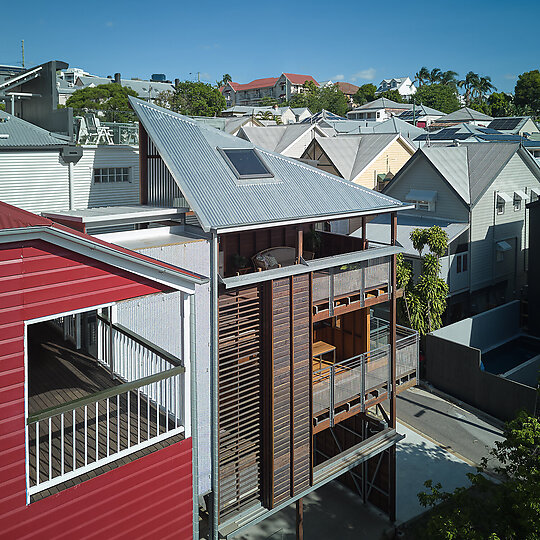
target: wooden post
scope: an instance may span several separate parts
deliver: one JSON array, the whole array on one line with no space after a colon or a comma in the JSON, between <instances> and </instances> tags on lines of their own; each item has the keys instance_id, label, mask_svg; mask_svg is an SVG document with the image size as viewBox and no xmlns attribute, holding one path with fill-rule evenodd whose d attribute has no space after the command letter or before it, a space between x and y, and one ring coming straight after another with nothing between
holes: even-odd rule
<instances>
[{"instance_id":1,"label":"wooden post","mask_svg":"<svg viewBox=\"0 0 540 540\"><path fill-rule=\"evenodd\" d=\"M362 216L361 220L362 224L362 250L368 249L367 248L366 227L366 225L367 220L366 216Z\"/></svg>"},{"instance_id":2,"label":"wooden post","mask_svg":"<svg viewBox=\"0 0 540 540\"><path fill-rule=\"evenodd\" d=\"M303 257L303 229L299 227L298 229L297 227L297 247L296 254L297 262L300 262L300 258Z\"/></svg>"},{"instance_id":3,"label":"wooden post","mask_svg":"<svg viewBox=\"0 0 540 540\"><path fill-rule=\"evenodd\" d=\"M301 498L296 501L296 540L303 540L303 498Z\"/></svg>"}]
</instances>

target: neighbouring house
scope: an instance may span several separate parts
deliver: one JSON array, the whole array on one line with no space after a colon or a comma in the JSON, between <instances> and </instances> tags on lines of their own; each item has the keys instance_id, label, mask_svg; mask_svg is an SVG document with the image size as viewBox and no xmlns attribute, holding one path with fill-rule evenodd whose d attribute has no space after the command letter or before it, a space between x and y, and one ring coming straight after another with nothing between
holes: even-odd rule
<instances>
[{"instance_id":1,"label":"neighbouring house","mask_svg":"<svg viewBox=\"0 0 540 540\"><path fill-rule=\"evenodd\" d=\"M454 241L448 255L448 275L453 294L449 299L448 315L451 320L477 313L518 297L526 282L527 258L529 243L527 224L528 218L527 202L536 200L540 192L540 167L528 151L520 143L465 143L458 146L424 147L419 149L382 192L416 205L416 210L407 212L409 226L414 225L414 216L418 217L418 225L422 226L425 219L442 219L455 224L468 224L467 234Z\"/></svg>"},{"instance_id":2,"label":"neighbouring house","mask_svg":"<svg viewBox=\"0 0 540 540\"><path fill-rule=\"evenodd\" d=\"M399 77L397 78L385 79L381 81L374 95L389 91L398 91L401 96L410 96L416 93L417 88L409 77Z\"/></svg>"},{"instance_id":3,"label":"neighbouring house","mask_svg":"<svg viewBox=\"0 0 540 540\"><path fill-rule=\"evenodd\" d=\"M330 136L378 133L399 133L411 141L420 135L427 133L423 128L415 126L395 116L394 116L383 122L377 122L362 120L348 120L344 119L340 120L324 119L319 122L319 126Z\"/></svg>"},{"instance_id":4,"label":"neighbouring house","mask_svg":"<svg viewBox=\"0 0 540 540\"><path fill-rule=\"evenodd\" d=\"M338 121L346 119L329 111L324 109L322 110L303 120L302 119L302 123L308 123L312 124L319 123L327 121Z\"/></svg>"},{"instance_id":5,"label":"neighbouring house","mask_svg":"<svg viewBox=\"0 0 540 540\"><path fill-rule=\"evenodd\" d=\"M192 432L198 428L191 392L196 380L191 367L194 356L194 289L206 280L199 275L74 230L4 203L0 203L0 259L2 263L2 288L0 294L0 421L3 429L0 438L0 524L4 538L32 538L94 535L106 537L135 536L172 535L192 539L194 509L199 505L193 486ZM142 328L156 325L155 316L165 317L176 335L168 350L156 346L127 325L119 324L117 315L130 305L134 325ZM139 302L171 305L169 312L136 308Z\"/></svg>"},{"instance_id":6,"label":"neighbouring house","mask_svg":"<svg viewBox=\"0 0 540 540\"><path fill-rule=\"evenodd\" d=\"M462 108L439 118L431 124L432 129L435 129L464 123L478 126L487 127L494 119L490 116L475 110L467 107Z\"/></svg>"},{"instance_id":7,"label":"neighbouring house","mask_svg":"<svg viewBox=\"0 0 540 540\"><path fill-rule=\"evenodd\" d=\"M408 205L299 162L140 100L130 100L141 123L141 204L166 208L179 199L186 201L181 225L204 239L210 282L206 327L208 332L209 364L202 364L195 391L209 404L209 426L204 417L198 419L198 493L207 500L209 539L231 538L253 524L297 501L300 508L303 496L334 479L353 485L349 470L362 479L359 485L377 486L363 491L363 497L395 517L395 445L397 440L395 406L397 393L415 384L418 358L418 335L395 325L396 280L396 228L382 245L368 248L365 239L325 232L329 221L357 217L366 221L378 213L389 213L395 226L397 213ZM121 245L142 249L150 244L153 256L177 260L168 246L168 233L152 228L105 235ZM381 304L389 305L391 318L387 323L370 317L370 307ZM391 413L382 421L373 413L377 404L388 398Z\"/></svg>"},{"instance_id":8,"label":"neighbouring house","mask_svg":"<svg viewBox=\"0 0 540 540\"><path fill-rule=\"evenodd\" d=\"M304 107L299 107L301 108L293 108L291 109L294 114L295 114L296 122L300 123L307 119L312 117L312 113L311 112L308 108Z\"/></svg>"},{"instance_id":9,"label":"neighbouring house","mask_svg":"<svg viewBox=\"0 0 540 540\"><path fill-rule=\"evenodd\" d=\"M243 127L239 132L237 136L251 142L255 145L270 151L282 154L289 157L300 158L309 145L316 136L321 137L326 137L325 132L320 128L318 124L288 124L290 125L259 127Z\"/></svg>"},{"instance_id":10,"label":"neighbouring house","mask_svg":"<svg viewBox=\"0 0 540 540\"><path fill-rule=\"evenodd\" d=\"M441 328L426 336L425 365L426 380L435 387L501 420L508 421L513 419L519 411L525 410L532 415L537 414L538 388L538 374L540 367L540 340L530 335L523 327L519 299Z\"/></svg>"},{"instance_id":11,"label":"neighbouring house","mask_svg":"<svg viewBox=\"0 0 540 540\"><path fill-rule=\"evenodd\" d=\"M139 203L139 158L138 147L131 144L86 144L75 146L68 137L57 135L5 112L0 111L0 200L32 212L69 210L79 208L133 204Z\"/></svg>"},{"instance_id":12,"label":"neighbouring house","mask_svg":"<svg viewBox=\"0 0 540 540\"><path fill-rule=\"evenodd\" d=\"M254 106L241 106L237 105L224 110L221 114L222 117L240 117L251 116L255 118L264 125L269 121L274 121L273 125L278 125L275 121L275 117L278 117L282 124L296 123L296 115L290 107L266 106L262 106L258 107Z\"/></svg>"},{"instance_id":13,"label":"neighbouring house","mask_svg":"<svg viewBox=\"0 0 540 540\"><path fill-rule=\"evenodd\" d=\"M228 82L220 89L226 100L228 107L236 105L258 106L263 98L273 98L279 101L289 101L293 95L304 92L303 84L309 81L318 86L318 84L312 76L287 73L283 73L278 77L274 77L259 79L243 84L232 82Z\"/></svg>"},{"instance_id":14,"label":"neighbouring house","mask_svg":"<svg viewBox=\"0 0 540 540\"><path fill-rule=\"evenodd\" d=\"M244 127L260 127L263 125L260 119L253 115L247 116L219 117L189 117L199 122L233 135L237 135L240 130Z\"/></svg>"},{"instance_id":15,"label":"neighbouring house","mask_svg":"<svg viewBox=\"0 0 540 540\"><path fill-rule=\"evenodd\" d=\"M385 121L394 116L399 116L403 111L412 110L413 105L406 103L398 103L386 98L380 98L360 106L347 113L347 118L351 120L363 120L381 122Z\"/></svg>"},{"instance_id":16,"label":"neighbouring house","mask_svg":"<svg viewBox=\"0 0 540 540\"><path fill-rule=\"evenodd\" d=\"M316 163L317 168L363 186L370 189L380 189L398 172L414 153L415 149L411 142L399 134L391 133L389 134L369 134L350 136L328 137L315 136L301 156L301 159Z\"/></svg>"},{"instance_id":17,"label":"neighbouring house","mask_svg":"<svg viewBox=\"0 0 540 540\"><path fill-rule=\"evenodd\" d=\"M487 127L504 134L526 136L535 133L539 133L539 129L533 118L529 116L524 116L520 117L499 117L495 118L489 123Z\"/></svg>"},{"instance_id":18,"label":"neighbouring house","mask_svg":"<svg viewBox=\"0 0 540 540\"><path fill-rule=\"evenodd\" d=\"M421 128L428 128L433 123L445 115L445 113L421 104L420 105L416 105L411 109L402 112L398 118Z\"/></svg>"}]
</instances>

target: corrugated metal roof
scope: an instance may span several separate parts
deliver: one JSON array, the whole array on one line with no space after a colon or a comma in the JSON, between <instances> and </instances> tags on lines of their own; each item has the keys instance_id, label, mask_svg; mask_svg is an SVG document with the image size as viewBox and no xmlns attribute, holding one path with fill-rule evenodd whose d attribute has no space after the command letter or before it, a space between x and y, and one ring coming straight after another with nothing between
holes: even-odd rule
<instances>
[{"instance_id":1,"label":"corrugated metal roof","mask_svg":"<svg viewBox=\"0 0 540 540\"><path fill-rule=\"evenodd\" d=\"M206 231L294 220L306 220L380 211L384 209L397 210L406 206L397 200L349 182L289 158L262 149L258 150L274 177L270 183L261 179L239 181L216 148L255 148L252 143L196 123L188 118L140 100L130 98L130 102L171 173Z\"/></svg>"},{"instance_id":2,"label":"corrugated metal roof","mask_svg":"<svg viewBox=\"0 0 540 540\"><path fill-rule=\"evenodd\" d=\"M442 117L437 120L438 123L451 122L465 122L473 120L479 120L490 121L494 118L473 109L467 108L469 107L465 107L458 110L448 114Z\"/></svg>"},{"instance_id":3,"label":"corrugated metal roof","mask_svg":"<svg viewBox=\"0 0 540 540\"><path fill-rule=\"evenodd\" d=\"M319 125L335 129L338 135L353 134L384 133L399 133L404 137L412 139L421 135L425 135L426 131L423 129L412 125L395 116L382 122L378 122L363 120L346 120L336 121L326 120Z\"/></svg>"},{"instance_id":4,"label":"corrugated metal roof","mask_svg":"<svg viewBox=\"0 0 540 540\"><path fill-rule=\"evenodd\" d=\"M6 148L59 147L67 145L70 140L59 135L53 134L46 130L5 112L0 110L0 148Z\"/></svg>"},{"instance_id":5,"label":"corrugated metal roof","mask_svg":"<svg viewBox=\"0 0 540 540\"><path fill-rule=\"evenodd\" d=\"M412 109L413 104L395 102L387 98L379 98L371 102L366 103L358 107L350 112L361 111L375 110L386 109L403 109L405 110Z\"/></svg>"}]
</instances>

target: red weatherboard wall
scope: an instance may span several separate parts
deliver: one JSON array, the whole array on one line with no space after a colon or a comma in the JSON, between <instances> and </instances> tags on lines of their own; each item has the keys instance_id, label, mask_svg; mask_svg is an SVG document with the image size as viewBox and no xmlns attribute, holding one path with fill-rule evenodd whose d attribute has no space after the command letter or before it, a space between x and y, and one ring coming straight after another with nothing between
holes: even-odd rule
<instances>
[{"instance_id":1,"label":"red weatherboard wall","mask_svg":"<svg viewBox=\"0 0 540 540\"><path fill-rule=\"evenodd\" d=\"M10 244L0 247L0 538L140 538L149 537L190 539L192 534L191 438L178 443L71 488L27 506L26 499L24 389L24 321L167 290L164 286L44 242L36 241L18 245Z\"/></svg>"}]
</instances>

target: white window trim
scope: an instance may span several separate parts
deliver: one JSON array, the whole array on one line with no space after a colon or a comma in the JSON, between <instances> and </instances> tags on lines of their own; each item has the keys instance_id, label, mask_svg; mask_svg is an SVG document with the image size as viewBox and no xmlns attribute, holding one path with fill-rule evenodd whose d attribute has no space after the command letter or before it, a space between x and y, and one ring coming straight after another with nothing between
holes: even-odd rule
<instances>
[{"instance_id":1,"label":"white window trim","mask_svg":"<svg viewBox=\"0 0 540 540\"><path fill-rule=\"evenodd\" d=\"M94 185L98 185L123 184L132 183L132 166L108 167L103 167L94 167L92 171L92 182ZM113 181L101 182L103 181L96 182L96 171L106 170L112 169L115 171L114 176L115 180ZM122 170L127 169L128 180L116 180L117 177L123 176L123 172L118 173L119 170L124 171ZM109 177L109 172L107 172L107 176Z\"/></svg>"}]
</instances>

